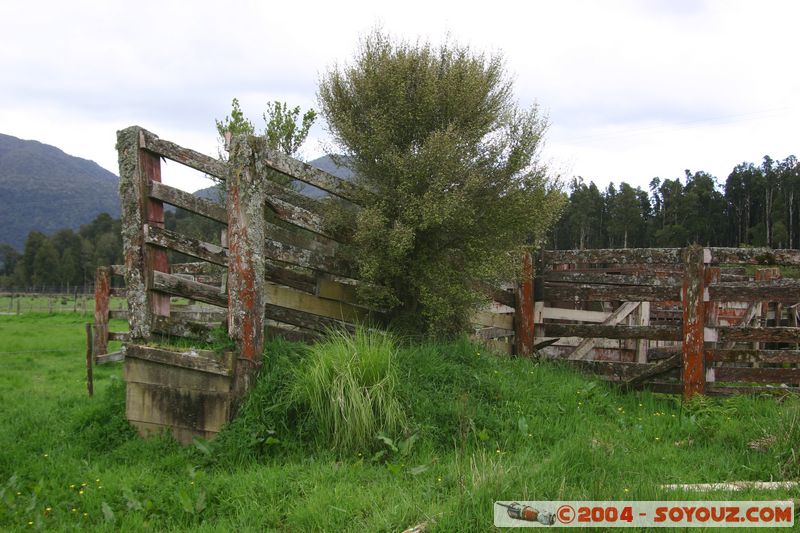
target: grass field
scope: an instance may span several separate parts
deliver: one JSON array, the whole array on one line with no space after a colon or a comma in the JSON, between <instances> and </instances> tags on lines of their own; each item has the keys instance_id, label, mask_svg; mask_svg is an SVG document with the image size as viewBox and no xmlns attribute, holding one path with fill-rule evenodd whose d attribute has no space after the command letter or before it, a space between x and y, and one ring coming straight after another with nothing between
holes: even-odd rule
<instances>
[{"instance_id":1,"label":"grass field","mask_svg":"<svg viewBox=\"0 0 800 533\"><path fill-rule=\"evenodd\" d=\"M397 393L407 413L409 431L348 452L334 452L312 425L274 409L274 400L304 356L302 347L278 341L269 345L262 378L238 422L230 425L216 441L183 448L166 437L141 441L124 420L124 387L119 364L95 368L95 397L86 397L83 316L70 315L29 315L0 317L0 530L41 530L342 531L397 531L427 520L430 531L491 531L493 500L608 499L772 499L798 497L789 491L700 494L665 492L659 484L752 480L790 480L800 478L800 402L796 397L783 399L741 397L725 400L702 399L688 404L650 393L625 393L556 365L495 357L466 342L400 348L397 354Z\"/></svg>"}]
</instances>

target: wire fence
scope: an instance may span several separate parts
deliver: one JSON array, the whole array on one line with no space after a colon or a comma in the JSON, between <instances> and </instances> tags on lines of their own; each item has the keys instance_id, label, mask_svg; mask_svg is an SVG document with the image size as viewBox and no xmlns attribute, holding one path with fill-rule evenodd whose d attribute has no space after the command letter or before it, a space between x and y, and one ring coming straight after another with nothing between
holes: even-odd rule
<instances>
[{"instance_id":1,"label":"wire fence","mask_svg":"<svg viewBox=\"0 0 800 533\"><path fill-rule=\"evenodd\" d=\"M48 314L63 313L72 313L84 316L93 316L95 304L93 292L85 293L0 293L0 315L19 315L29 313L44 313ZM124 298L113 297L109 305L110 310L123 310L128 308Z\"/></svg>"}]
</instances>

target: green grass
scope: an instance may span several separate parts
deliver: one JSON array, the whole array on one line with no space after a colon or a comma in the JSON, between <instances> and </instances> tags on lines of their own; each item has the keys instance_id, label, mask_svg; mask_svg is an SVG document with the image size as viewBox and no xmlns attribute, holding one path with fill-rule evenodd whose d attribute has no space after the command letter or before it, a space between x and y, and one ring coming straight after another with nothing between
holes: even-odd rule
<instances>
[{"instance_id":1,"label":"green grass","mask_svg":"<svg viewBox=\"0 0 800 533\"><path fill-rule=\"evenodd\" d=\"M791 491L693 494L663 492L659 484L747 480L787 480L800 478L800 400L745 397L722 400L703 399L687 404L654 393L625 393L560 366L488 355L468 342L399 347L394 357L397 396L407 416L406 425L347 452L334 451L306 405L279 406L308 357L303 348L284 342L271 342L260 379L238 418L214 441L183 448L167 438L140 440L124 420L124 388L119 364L95 368L95 398L85 396L83 317L66 315L0 316L0 352L0 363L0 530L39 530L330 531L398 531L428 519L432 531L491 531L493 500L603 499L772 499L796 497Z\"/></svg>"}]
</instances>

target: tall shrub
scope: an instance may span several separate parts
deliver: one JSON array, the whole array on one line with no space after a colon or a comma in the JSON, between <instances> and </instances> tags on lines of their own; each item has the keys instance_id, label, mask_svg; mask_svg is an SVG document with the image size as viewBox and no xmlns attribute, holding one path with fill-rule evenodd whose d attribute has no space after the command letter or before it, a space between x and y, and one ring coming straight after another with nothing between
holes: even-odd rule
<instances>
[{"instance_id":1,"label":"tall shrub","mask_svg":"<svg viewBox=\"0 0 800 533\"><path fill-rule=\"evenodd\" d=\"M474 280L500 280L513 276L522 248L537 241L554 221L563 198L538 156L547 122L536 106L521 110L513 98L513 88L500 56L486 56L452 42L438 46L398 41L376 31L364 38L351 63L334 67L322 76L318 96L320 107L338 149L345 154L365 191L360 212L346 212L338 219L352 231L354 254L362 278L361 297L372 304L391 309L394 320L410 332L451 335L462 331L481 296L474 291Z\"/></svg>"}]
</instances>

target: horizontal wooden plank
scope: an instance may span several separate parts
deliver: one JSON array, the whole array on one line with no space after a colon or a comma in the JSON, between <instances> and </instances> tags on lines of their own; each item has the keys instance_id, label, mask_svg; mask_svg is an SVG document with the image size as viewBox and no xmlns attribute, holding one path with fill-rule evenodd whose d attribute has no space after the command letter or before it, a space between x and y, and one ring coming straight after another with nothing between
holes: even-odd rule
<instances>
[{"instance_id":1,"label":"horizontal wooden plank","mask_svg":"<svg viewBox=\"0 0 800 533\"><path fill-rule=\"evenodd\" d=\"M709 249L711 257L710 264L740 264L763 265L775 265L796 266L800 265L800 250L790 249L775 250L767 248L727 248L715 247Z\"/></svg>"},{"instance_id":2,"label":"horizontal wooden plank","mask_svg":"<svg viewBox=\"0 0 800 533\"><path fill-rule=\"evenodd\" d=\"M781 396L789 394L796 394L800 393L800 388L794 388L778 386L737 386L713 383L707 383L706 388L706 394L710 396L725 396L749 394Z\"/></svg>"},{"instance_id":3,"label":"horizontal wooden plank","mask_svg":"<svg viewBox=\"0 0 800 533\"><path fill-rule=\"evenodd\" d=\"M266 318L273 321L281 322L320 333L324 333L329 330L343 329L349 331L354 331L355 327L351 324L347 322L306 312L298 309L292 309L269 303L266 306Z\"/></svg>"},{"instance_id":4,"label":"horizontal wooden plank","mask_svg":"<svg viewBox=\"0 0 800 533\"><path fill-rule=\"evenodd\" d=\"M316 296L327 299L345 302L354 305L359 305L357 294L357 290L355 285L346 284L330 279L323 277L318 277L316 287Z\"/></svg>"},{"instance_id":5,"label":"horizontal wooden plank","mask_svg":"<svg viewBox=\"0 0 800 533\"><path fill-rule=\"evenodd\" d=\"M107 364L107 363L123 361L125 357L125 350L119 350L111 353L100 355L95 356L94 361L96 365Z\"/></svg>"},{"instance_id":6,"label":"horizontal wooden plank","mask_svg":"<svg viewBox=\"0 0 800 533\"><path fill-rule=\"evenodd\" d=\"M715 381L720 382L735 382L800 384L800 369L796 368L749 368L727 367L717 367L712 369Z\"/></svg>"},{"instance_id":7,"label":"horizontal wooden plank","mask_svg":"<svg viewBox=\"0 0 800 533\"><path fill-rule=\"evenodd\" d=\"M285 186L271 179L265 179L262 183L265 192L268 196L315 213L319 215L324 215L325 211L324 203L318 199L309 196L290 187Z\"/></svg>"},{"instance_id":8,"label":"horizontal wooden plank","mask_svg":"<svg viewBox=\"0 0 800 533\"><path fill-rule=\"evenodd\" d=\"M514 329L514 319L512 314L501 314L484 311L476 311L470 319L470 323L473 324L488 327L494 327L511 330Z\"/></svg>"},{"instance_id":9,"label":"horizontal wooden plank","mask_svg":"<svg viewBox=\"0 0 800 533\"><path fill-rule=\"evenodd\" d=\"M800 328L780 327L767 327L763 328L751 327L743 327L722 326L715 328L708 328L712 333L716 330L716 339L711 338L706 340L720 342L777 342L800 343Z\"/></svg>"},{"instance_id":10,"label":"horizontal wooden plank","mask_svg":"<svg viewBox=\"0 0 800 533\"><path fill-rule=\"evenodd\" d=\"M140 129L140 146L147 150L219 179L226 180L228 176L228 167L226 163L214 158L200 153L194 150L182 147L172 142L161 139L154 134L143 129Z\"/></svg>"},{"instance_id":11,"label":"horizontal wooden plank","mask_svg":"<svg viewBox=\"0 0 800 533\"><path fill-rule=\"evenodd\" d=\"M710 362L762 363L789 363L800 364L800 351L796 350L766 350L744 349L711 349L706 351L706 359Z\"/></svg>"},{"instance_id":12,"label":"horizontal wooden plank","mask_svg":"<svg viewBox=\"0 0 800 533\"><path fill-rule=\"evenodd\" d=\"M203 302L221 307L227 308L228 297L226 293L222 293L219 288L184 279L176 275L168 274L162 272L154 271L152 289L157 291L176 296L183 297Z\"/></svg>"},{"instance_id":13,"label":"horizontal wooden plank","mask_svg":"<svg viewBox=\"0 0 800 533\"><path fill-rule=\"evenodd\" d=\"M266 332L268 338L280 337L291 342L296 342L313 343L321 337L322 333L304 329L287 328L276 325L267 325Z\"/></svg>"},{"instance_id":14,"label":"horizontal wooden plank","mask_svg":"<svg viewBox=\"0 0 800 533\"><path fill-rule=\"evenodd\" d=\"M473 331L472 336L476 338L486 340L491 339L513 337L515 333L514 334L514 330L505 329L496 327L484 327Z\"/></svg>"},{"instance_id":15,"label":"horizontal wooden plank","mask_svg":"<svg viewBox=\"0 0 800 533\"><path fill-rule=\"evenodd\" d=\"M710 301L732 301L736 302L747 301L761 301L795 303L800 302L800 280L792 279L781 279L783 280L765 281L727 282L712 283L708 287Z\"/></svg>"},{"instance_id":16,"label":"horizontal wooden plank","mask_svg":"<svg viewBox=\"0 0 800 533\"><path fill-rule=\"evenodd\" d=\"M505 338L494 338L486 340L482 340L481 343L487 350L493 353L511 355L514 351L514 343L510 342Z\"/></svg>"},{"instance_id":17,"label":"horizontal wooden plank","mask_svg":"<svg viewBox=\"0 0 800 533\"><path fill-rule=\"evenodd\" d=\"M628 339L673 340L681 340L682 334L680 327L666 326L638 326L616 325L612 326L592 324L556 324L548 323L543 326L546 336L551 337L563 336L591 338Z\"/></svg>"},{"instance_id":18,"label":"horizontal wooden plank","mask_svg":"<svg viewBox=\"0 0 800 533\"><path fill-rule=\"evenodd\" d=\"M644 265L653 264L672 264L682 262L682 248L637 248L635 249L597 249L575 250L546 250L542 252L542 262L547 268L555 264L593 264L606 263L623 265L636 264Z\"/></svg>"},{"instance_id":19,"label":"horizontal wooden plank","mask_svg":"<svg viewBox=\"0 0 800 533\"><path fill-rule=\"evenodd\" d=\"M542 318L554 320L569 320L600 323L605 321L610 315L610 313L599 311L592 311L571 309L551 307L544 307L542 310Z\"/></svg>"},{"instance_id":20,"label":"horizontal wooden plank","mask_svg":"<svg viewBox=\"0 0 800 533\"><path fill-rule=\"evenodd\" d=\"M206 199L159 182L150 181L148 185L148 192L150 197L221 223L227 225L227 214L225 206L214 203Z\"/></svg>"},{"instance_id":21,"label":"horizontal wooden plank","mask_svg":"<svg viewBox=\"0 0 800 533\"><path fill-rule=\"evenodd\" d=\"M580 337L569 337L565 336L553 337L541 337L537 336L535 339L535 344L544 343L550 341L556 341L551 344L554 346L574 348L580 344L584 339ZM608 339L600 338L595 340L595 348L608 349L623 349L621 346L621 341L618 339ZM541 333L541 328L537 328L537 333Z\"/></svg>"},{"instance_id":22,"label":"horizontal wooden plank","mask_svg":"<svg viewBox=\"0 0 800 533\"><path fill-rule=\"evenodd\" d=\"M179 389L197 390L207 392L226 393L231 391L231 378L227 375L200 371L190 368L181 367L145 359L128 357L124 369L124 378L127 383L135 383L157 385Z\"/></svg>"},{"instance_id":23,"label":"horizontal wooden plank","mask_svg":"<svg viewBox=\"0 0 800 533\"><path fill-rule=\"evenodd\" d=\"M109 267L112 275L123 276L125 275L125 269L124 265L110 265Z\"/></svg>"},{"instance_id":24,"label":"horizontal wooden plank","mask_svg":"<svg viewBox=\"0 0 800 533\"><path fill-rule=\"evenodd\" d=\"M681 346L676 346L674 347L649 347L647 353L649 361L656 361L668 358L676 354L682 354Z\"/></svg>"},{"instance_id":25,"label":"horizontal wooden plank","mask_svg":"<svg viewBox=\"0 0 800 533\"><path fill-rule=\"evenodd\" d=\"M639 372L631 372L624 380L628 386L635 386L680 366L682 361L682 354L675 354L656 363L652 363L640 366Z\"/></svg>"},{"instance_id":26,"label":"horizontal wooden plank","mask_svg":"<svg viewBox=\"0 0 800 533\"><path fill-rule=\"evenodd\" d=\"M294 246L328 255L334 255L338 251L339 245L336 241L323 236L299 229L298 227L286 224L286 227L270 222L266 222L266 234L270 239Z\"/></svg>"},{"instance_id":27,"label":"horizontal wooden plank","mask_svg":"<svg viewBox=\"0 0 800 533\"><path fill-rule=\"evenodd\" d=\"M233 374L233 353L226 353L221 355L207 350L191 350L184 352L171 351L161 348L132 344L127 344L126 350L128 358L140 359L156 363L200 371L208 373L229 376Z\"/></svg>"},{"instance_id":28,"label":"horizontal wooden plank","mask_svg":"<svg viewBox=\"0 0 800 533\"><path fill-rule=\"evenodd\" d=\"M266 261L265 268L266 280L280 285L284 285L312 294L316 294L316 277L312 270L291 266L283 265L270 261Z\"/></svg>"},{"instance_id":29,"label":"horizontal wooden plank","mask_svg":"<svg viewBox=\"0 0 800 533\"><path fill-rule=\"evenodd\" d=\"M647 301L651 302L668 301L680 301L681 286L622 286L579 284L561 284L550 282L545 282L543 300L548 301Z\"/></svg>"},{"instance_id":30,"label":"horizontal wooden plank","mask_svg":"<svg viewBox=\"0 0 800 533\"><path fill-rule=\"evenodd\" d=\"M126 416L132 424L142 423L162 425L175 429L209 432L218 432L228 420L230 409L230 394L226 392L208 392L200 390L165 387L152 384L129 382L126 388Z\"/></svg>"},{"instance_id":31,"label":"horizontal wooden plank","mask_svg":"<svg viewBox=\"0 0 800 533\"><path fill-rule=\"evenodd\" d=\"M282 262L346 277L353 277L354 273L354 267L346 262L333 256L301 248L269 239L267 239L265 247L265 255L270 260Z\"/></svg>"},{"instance_id":32,"label":"horizontal wooden plank","mask_svg":"<svg viewBox=\"0 0 800 533\"><path fill-rule=\"evenodd\" d=\"M353 183L343 180L310 165L285 155L276 150L266 149L264 162L270 167L279 172L298 180L355 203L359 203L365 194Z\"/></svg>"},{"instance_id":33,"label":"horizontal wooden plank","mask_svg":"<svg viewBox=\"0 0 800 533\"><path fill-rule=\"evenodd\" d=\"M211 342L214 340L211 334L213 327L205 323L188 320L172 316L168 317L154 315L152 318L151 331L163 335L174 337L191 338L201 340L205 342Z\"/></svg>"},{"instance_id":34,"label":"horizontal wooden plank","mask_svg":"<svg viewBox=\"0 0 800 533\"><path fill-rule=\"evenodd\" d=\"M221 275L224 271L222 268L204 261L198 262L176 263L170 264L170 273L177 274L208 275Z\"/></svg>"},{"instance_id":35,"label":"horizontal wooden plank","mask_svg":"<svg viewBox=\"0 0 800 533\"><path fill-rule=\"evenodd\" d=\"M326 237L332 238L328 230L323 217L313 212L289 203L274 197L267 195L267 204L277 217L282 220L296 226Z\"/></svg>"},{"instance_id":36,"label":"horizontal wooden plank","mask_svg":"<svg viewBox=\"0 0 800 533\"><path fill-rule=\"evenodd\" d=\"M676 286L682 284L682 279L680 275L676 274L669 274L660 276L645 272L640 275L626 275L602 273L593 273L569 271L549 271L542 274L541 279L545 281L555 282L585 284L618 285Z\"/></svg>"},{"instance_id":37,"label":"horizontal wooden plank","mask_svg":"<svg viewBox=\"0 0 800 533\"><path fill-rule=\"evenodd\" d=\"M488 283L478 282L475 285L476 289L493 301L497 302L510 307L515 307L515 296L514 292L502 289L494 286Z\"/></svg>"},{"instance_id":38,"label":"horizontal wooden plank","mask_svg":"<svg viewBox=\"0 0 800 533\"><path fill-rule=\"evenodd\" d=\"M108 340L113 341L118 341L127 342L130 337L128 332L108 332Z\"/></svg>"},{"instance_id":39,"label":"horizontal wooden plank","mask_svg":"<svg viewBox=\"0 0 800 533\"><path fill-rule=\"evenodd\" d=\"M228 261L228 249L220 246L202 241L182 235L176 232L155 226L144 224L144 237L145 243L176 251L186 255L207 261L220 266L227 267Z\"/></svg>"},{"instance_id":40,"label":"horizontal wooden plank","mask_svg":"<svg viewBox=\"0 0 800 533\"><path fill-rule=\"evenodd\" d=\"M297 290L268 283L265 288L265 301L280 307L302 311L316 315L335 319L350 323L355 323L367 321L370 315L368 311L345 303L321 298Z\"/></svg>"}]
</instances>

